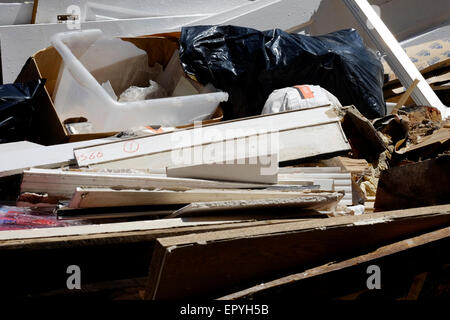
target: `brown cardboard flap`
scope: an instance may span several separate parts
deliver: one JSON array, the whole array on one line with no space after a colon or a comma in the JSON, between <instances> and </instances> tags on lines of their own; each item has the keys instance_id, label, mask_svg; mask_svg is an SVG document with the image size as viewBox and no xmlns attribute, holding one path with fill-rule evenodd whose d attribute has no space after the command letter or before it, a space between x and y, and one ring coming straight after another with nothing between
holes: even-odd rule
<instances>
[{"instance_id":1,"label":"brown cardboard flap","mask_svg":"<svg viewBox=\"0 0 450 320\"><path fill-rule=\"evenodd\" d=\"M41 78L45 78L47 81L45 85L50 97L52 97L54 91L60 68L62 63L62 58L53 46L48 48L38 51L33 57L37 64L39 73Z\"/></svg>"},{"instance_id":2,"label":"brown cardboard flap","mask_svg":"<svg viewBox=\"0 0 450 320\"><path fill-rule=\"evenodd\" d=\"M147 52L149 66L152 66L156 63L160 63L164 68L168 63L175 50L177 50L179 46L178 39L174 38L148 37L140 37L138 38L121 38L122 40L127 41L132 43L139 48Z\"/></svg>"}]
</instances>

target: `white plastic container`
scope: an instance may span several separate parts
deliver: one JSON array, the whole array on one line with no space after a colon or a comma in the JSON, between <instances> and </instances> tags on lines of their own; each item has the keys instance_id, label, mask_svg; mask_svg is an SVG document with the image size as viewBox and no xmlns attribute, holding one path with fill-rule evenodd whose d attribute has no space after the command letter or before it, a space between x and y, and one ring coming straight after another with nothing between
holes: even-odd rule
<instances>
[{"instance_id":1,"label":"white plastic container","mask_svg":"<svg viewBox=\"0 0 450 320\"><path fill-rule=\"evenodd\" d=\"M217 92L178 97L173 97L140 101L122 103L115 101L101 85L105 81L110 80L123 89L130 84L123 81L133 76L135 82L144 80L148 83L148 79L144 79L146 74L139 74L145 67L147 53L131 43L115 38L104 38L101 30L90 30L60 33L53 36L51 42L64 60L60 70L53 98L56 110L61 121L68 118L85 117L91 122L96 132L104 132L125 130L133 127L151 125L176 126L183 125L210 118L220 102L227 101L229 94L222 92Z\"/></svg>"}]
</instances>

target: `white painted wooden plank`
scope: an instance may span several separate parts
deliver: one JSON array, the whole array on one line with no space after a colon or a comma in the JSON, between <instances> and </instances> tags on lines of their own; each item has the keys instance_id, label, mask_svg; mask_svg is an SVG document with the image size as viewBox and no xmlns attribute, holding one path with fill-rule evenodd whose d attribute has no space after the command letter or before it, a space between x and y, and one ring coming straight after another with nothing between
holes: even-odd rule
<instances>
[{"instance_id":1,"label":"white painted wooden plank","mask_svg":"<svg viewBox=\"0 0 450 320\"><path fill-rule=\"evenodd\" d=\"M132 0L134 1L127 0L39 0L36 13L36 18L35 23L57 23L57 15L68 14L67 9L71 6L76 6L80 8L80 18L82 22L100 20L104 17L121 19L158 16L177 15L200 14L213 14L233 8L250 4L254 1L242 0L209 0L206 4L204 0Z\"/></svg>"},{"instance_id":2,"label":"white painted wooden plank","mask_svg":"<svg viewBox=\"0 0 450 320\"><path fill-rule=\"evenodd\" d=\"M192 22L190 25L205 25L212 24L235 25L253 28L260 30L279 28L285 30L295 29L295 28L310 20L315 11L317 11L321 4L321 0L310 0L306 1L292 0L279 0L277 1L271 1L261 2L260 7L245 11L243 10L233 12L223 13Z\"/></svg>"},{"instance_id":3,"label":"white painted wooden plank","mask_svg":"<svg viewBox=\"0 0 450 320\"><path fill-rule=\"evenodd\" d=\"M280 161L294 160L307 158L332 152L340 153L349 150L349 146L342 131L338 122L328 124L283 131L279 132L279 157ZM190 148L178 149L174 147L170 150L159 152L144 156L109 162L102 163L88 166L97 169L152 169L152 170L182 163L179 159L181 153L185 152L190 155L209 156L209 150L222 150L224 144L226 145L229 141L208 144L208 148L197 146ZM249 150L252 143L248 142L255 137L251 135L249 138L245 138L243 144L239 143L239 150ZM327 141L327 143L318 143L315 141ZM329 140L331 136L334 140Z\"/></svg>"},{"instance_id":4,"label":"white painted wooden plank","mask_svg":"<svg viewBox=\"0 0 450 320\"><path fill-rule=\"evenodd\" d=\"M318 178L331 179L350 180L351 178L351 173L296 173L290 174L280 173L279 175L279 179L302 178L306 177L307 178Z\"/></svg>"},{"instance_id":5,"label":"white painted wooden plank","mask_svg":"<svg viewBox=\"0 0 450 320\"><path fill-rule=\"evenodd\" d=\"M238 159L231 159L226 162L220 163L208 163L167 167L166 170L168 177L181 178L210 179L210 180L229 181L253 183L264 183L273 184L278 182L278 155L276 154L265 157L263 164L260 157L253 157Z\"/></svg>"},{"instance_id":6,"label":"white painted wooden plank","mask_svg":"<svg viewBox=\"0 0 450 320\"><path fill-rule=\"evenodd\" d=\"M12 25L27 24L31 23L32 14L33 8L33 1L25 2L16 1L13 3L0 3L0 25Z\"/></svg>"},{"instance_id":7,"label":"white painted wooden plank","mask_svg":"<svg viewBox=\"0 0 450 320\"><path fill-rule=\"evenodd\" d=\"M66 165L74 161L73 149L76 147L82 147L100 143L108 142L114 140L112 137L108 139L99 139L72 143L49 146L44 146L33 148L31 154L29 150L18 150L0 153L0 177L21 173L25 170L37 166L58 167L62 165Z\"/></svg>"},{"instance_id":8,"label":"white painted wooden plank","mask_svg":"<svg viewBox=\"0 0 450 320\"><path fill-rule=\"evenodd\" d=\"M131 222L87 225L63 227L22 230L0 231L0 241L5 240L10 240L29 239L65 236L70 236L96 234L103 234L121 232L126 232L152 230L161 229L182 227L208 225L213 225L236 222L242 222L242 220L230 221L201 221L197 219L182 218L176 218L172 219L166 219L154 220Z\"/></svg>"},{"instance_id":9,"label":"white painted wooden plank","mask_svg":"<svg viewBox=\"0 0 450 320\"><path fill-rule=\"evenodd\" d=\"M314 193L305 193L293 191L260 190L250 189L243 190L241 189L191 189L179 191L161 189L153 190L118 190L107 188L77 188L69 204L69 208L85 208L108 207L113 207L141 205L188 204L194 202L205 202L235 200L245 200L293 198L314 196Z\"/></svg>"},{"instance_id":10,"label":"white painted wooden plank","mask_svg":"<svg viewBox=\"0 0 450 320\"><path fill-rule=\"evenodd\" d=\"M174 178L166 177L161 175L139 174L130 174L106 173L71 171L67 171L47 169L32 169L24 172L21 188L21 192L41 193L47 193L49 196L71 198L77 187L116 187L140 189L153 188L218 188L227 189L232 188L236 189L241 188L259 188L266 187L267 185L244 183L222 182L207 180L194 179Z\"/></svg>"},{"instance_id":11,"label":"white painted wooden plank","mask_svg":"<svg viewBox=\"0 0 450 320\"><path fill-rule=\"evenodd\" d=\"M4 83L13 83L28 58L38 51L50 46L50 38L57 33L70 31L67 24L55 23L53 24L42 24L11 26L0 26L0 38L3 80ZM182 16L173 16L131 19L89 22L80 23L81 30L92 29L101 29L106 36L124 36L128 37L153 34L158 33L165 32L177 26L185 24L191 21L199 16L180 15Z\"/></svg>"},{"instance_id":12,"label":"white painted wooden plank","mask_svg":"<svg viewBox=\"0 0 450 320\"><path fill-rule=\"evenodd\" d=\"M0 154L2 154L6 152L9 152L21 150L27 150L29 151L36 148L42 148L43 146L38 144L27 141L20 141L18 142L13 142L0 144Z\"/></svg>"},{"instance_id":13,"label":"white painted wooden plank","mask_svg":"<svg viewBox=\"0 0 450 320\"><path fill-rule=\"evenodd\" d=\"M335 182L335 186L351 186L352 184L351 180L345 179L336 179L334 180Z\"/></svg>"},{"instance_id":14,"label":"white painted wooden plank","mask_svg":"<svg viewBox=\"0 0 450 320\"><path fill-rule=\"evenodd\" d=\"M312 185L318 185L320 188L320 190L326 190L330 191L334 190L334 180L332 179L318 179L314 178L298 177L279 177L278 180L278 184L283 185L302 185L305 180L307 181L309 178L311 182L312 180Z\"/></svg>"},{"instance_id":15,"label":"white painted wooden plank","mask_svg":"<svg viewBox=\"0 0 450 320\"><path fill-rule=\"evenodd\" d=\"M367 0L344 0L344 2L363 28L365 29L379 50L386 53L386 60L404 87L409 88L416 78L420 81L417 87L413 92L412 97L416 104L432 106L438 108L444 119L450 115L447 107L443 104L428 84L414 64L378 15L371 6ZM373 27L371 30L368 26L367 21L369 21Z\"/></svg>"},{"instance_id":16,"label":"white painted wooden plank","mask_svg":"<svg viewBox=\"0 0 450 320\"><path fill-rule=\"evenodd\" d=\"M282 174L307 173L340 173L342 168L338 167L282 167L280 168L279 169L279 173Z\"/></svg>"},{"instance_id":17,"label":"white painted wooden plank","mask_svg":"<svg viewBox=\"0 0 450 320\"><path fill-rule=\"evenodd\" d=\"M320 107L285 112L281 113L239 119L201 127L197 127L145 137L123 141L118 143L107 144L75 150L78 164L82 166L142 156L148 154L159 153L198 145L251 136L257 134L276 132L280 132L280 135L289 129L302 128L315 125L331 123L338 121L338 117L329 105ZM101 152L102 157L89 157L93 153ZM279 138L279 144L284 143L284 139ZM285 158L280 154L280 162ZM296 140L304 140L297 137ZM343 139L338 136L337 139ZM314 141L314 144L320 145Z\"/></svg>"}]
</instances>

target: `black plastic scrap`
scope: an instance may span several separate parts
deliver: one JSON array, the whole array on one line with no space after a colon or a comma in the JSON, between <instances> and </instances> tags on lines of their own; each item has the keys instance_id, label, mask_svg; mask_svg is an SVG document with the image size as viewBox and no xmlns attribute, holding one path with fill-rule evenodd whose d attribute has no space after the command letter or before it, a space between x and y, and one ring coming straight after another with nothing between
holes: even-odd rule
<instances>
[{"instance_id":1,"label":"black plastic scrap","mask_svg":"<svg viewBox=\"0 0 450 320\"><path fill-rule=\"evenodd\" d=\"M40 88L44 86L45 80L39 78L38 80L23 84L23 83L0 85L0 143L19 141L26 140L34 134L31 131L33 118L37 108L34 99L36 94Z\"/></svg>"},{"instance_id":2,"label":"black plastic scrap","mask_svg":"<svg viewBox=\"0 0 450 320\"><path fill-rule=\"evenodd\" d=\"M342 30L321 36L308 36L287 33L279 29L270 30L262 32L248 28L233 26L195 26L182 28L180 43L180 58L185 72L196 77L202 84L211 83L217 88L230 93L230 98L224 109L225 118L235 118L260 114L265 102L272 91L280 88L304 84L319 85L334 94L340 101L342 105L355 105L362 114L370 119L384 116L386 112L382 89L383 81L383 68L377 56L366 48L357 31L353 29Z\"/></svg>"}]
</instances>

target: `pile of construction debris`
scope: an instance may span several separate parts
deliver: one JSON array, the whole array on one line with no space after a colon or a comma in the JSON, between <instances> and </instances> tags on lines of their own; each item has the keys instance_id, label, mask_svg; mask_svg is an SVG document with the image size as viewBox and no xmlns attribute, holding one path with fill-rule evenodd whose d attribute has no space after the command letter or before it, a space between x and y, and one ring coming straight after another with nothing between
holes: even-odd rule
<instances>
[{"instance_id":1,"label":"pile of construction debris","mask_svg":"<svg viewBox=\"0 0 450 320\"><path fill-rule=\"evenodd\" d=\"M243 27L185 27L182 32L133 38L107 38L98 30L56 34L52 39L53 46L36 53L25 65L15 83L0 88L0 140L0 219L0 256L5 254L0 271L25 271L24 259L39 259L42 263L22 280L7 279L0 295L25 296L97 295L120 299L175 299L200 297L230 299L283 296L296 289L299 282L347 268L436 243L450 237L450 125L445 106L425 106L408 99L420 80L397 97L393 90L401 83L392 77L384 83L378 81L382 67L378 58L365 48L355 30L343 30L318 39L278 31L263 33ZM75 263L89 274L80 293L65 289L66 281L40 281ZM310 62L299 61L289 48L276 46L282 43L314 43L318 46L302 54L315 56ZM449 60L436 67L422 70L423 76L439 74L440 87ZM284 59L266 59L283 62L267 65L260 52L278 55L285 49ZM251 48L257 39L270 37L276 45ZM331 297L344 297L359 290L349 286ZM321 63L332 56L343 64L332 67ZM383 92L396 105L386 112ZM100 52L110 52L113 46L116 54L99 60ZM242 55L243 47L248 50L245 63L236 53ZM244 33L248 40L232 38L236 34ZM441 93L448 88L434 88L447 104ZM403 292L394 292L395 297L404 297ZM314 85L303 83L309 78Z\"/></svg>"}]
</instances>

